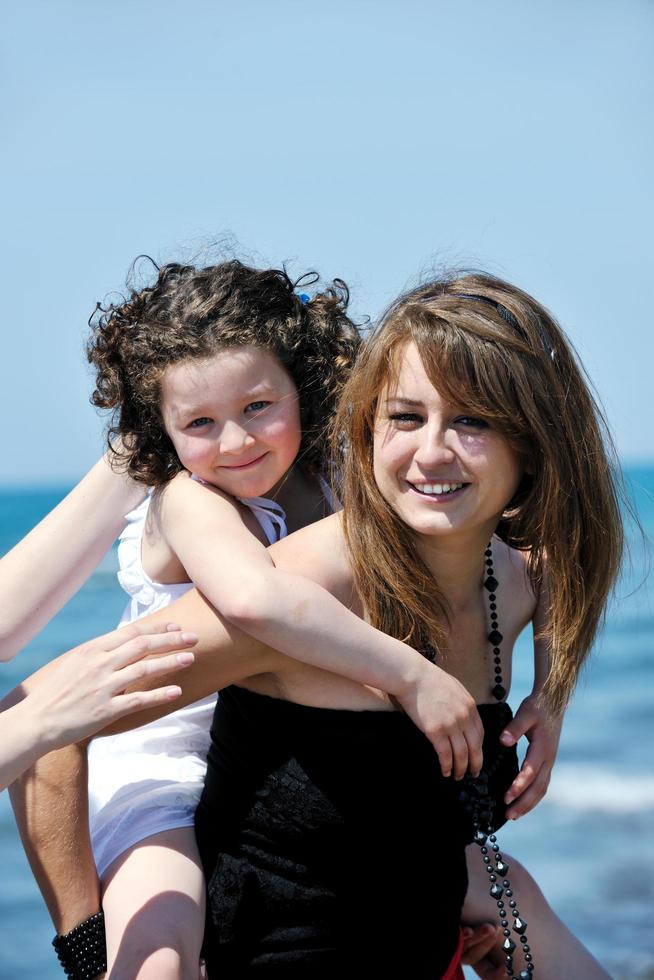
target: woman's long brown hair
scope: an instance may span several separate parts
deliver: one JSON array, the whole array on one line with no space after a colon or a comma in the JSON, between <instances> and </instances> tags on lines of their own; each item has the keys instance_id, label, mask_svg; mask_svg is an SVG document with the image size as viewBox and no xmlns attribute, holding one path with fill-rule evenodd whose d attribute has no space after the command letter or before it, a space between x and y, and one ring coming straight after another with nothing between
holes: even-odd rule
<instances>
[{"instance_id":1,"label":"woman's long brown hair","mask_svg":"<svg viewBox=\"0 0 654 980\"><path fill-rule=\"evenodd\" d=\"M335 424L335 439L342 452L342 486L345 536L357 588L373 625L420 648L427 641L445 650L448 625L447 605L437 582L416 552L414 535L380 494L373 475L373 443L377 402L381 391L393 381L403 347L415 342L430 380L444 398L489 421L525 459L527 474L501 520L496 532L509 546L528 551L530 576L536 590L540 588L547 567L549 616L545 633L551 648L550 670L542 698L554 712L564 710L599 627L621 561L623 532L619 506L619 472L607 426L570 344L552 316L528 294L492 276L474 272L431 281L401 296L388 310L368 340L345 389Z\"/></svg>"}]
</instances>

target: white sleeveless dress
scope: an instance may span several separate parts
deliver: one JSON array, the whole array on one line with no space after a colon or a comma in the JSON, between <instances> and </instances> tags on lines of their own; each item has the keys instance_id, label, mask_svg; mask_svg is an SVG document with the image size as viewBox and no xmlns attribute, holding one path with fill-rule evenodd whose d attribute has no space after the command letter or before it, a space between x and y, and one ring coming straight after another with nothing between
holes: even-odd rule
<instances>
[{"instance_id":1,"label":"white sleeveless dress","mask_svg":"<svg viewBox=\"0 0 654 980\"><path fill-rule=\"evenodd\" d=\"M217 695L211 695L144 726L118 735L95 739L89 747L89 813L93 851L100 878L117 857L140 841L164 830L193 826L195 810L202 791L206 769L206 757L210 742L210 731ZM119 624L124 625L166 607L192 588L192 583L162 584L151 580L141 564L141 540L151 497L147 496L141 505L127 515L127 524L119 539L118 554L119 564L118 581L131 598ZM287 534L285 512L275 501L260 497L240 500L256 517L270 544Z\"/></svg>"}]
</instances>

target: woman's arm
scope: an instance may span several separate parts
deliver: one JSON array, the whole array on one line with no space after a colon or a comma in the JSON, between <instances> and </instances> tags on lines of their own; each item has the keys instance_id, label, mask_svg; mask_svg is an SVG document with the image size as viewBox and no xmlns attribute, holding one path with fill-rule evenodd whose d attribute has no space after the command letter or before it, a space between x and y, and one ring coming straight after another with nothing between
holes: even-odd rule
<instances>
[{"instance_id":1,"label":"woman's arm","mask_svg":"<svg viewBox=\"0 0 654 980\"><path fill-rule=\"evenodd\" d=\"M112 470L107 459L103 457L55 509L48 515L18 544L0 560L0 660L9 660L40 631L85 582L124 525L124 515L141 500L146 490L127 477Z\"/></svg>"},{"instance_id":2,"label":"woman's arm","mask_svg":"<svg viewBox=\"0 0 654 980\"><path fill-rule=\"evenodd\" d=\"M161 532L197 587L227 620L258 640L299 661L321 668L392 694L431 741L439 756L443 773L461 778L468 770L476 776L481 768L483 731L473 698L460 683L443 671L429 667L420 652L372 627L348 608L353 600L348 561L344 551L339 514L294 533L268 550L246 529L232 499L184 476L168 485L156 507Z\"/></svg>"},{"instance_id":3,"label":"woman's arm","mask_svg":"<svg viewBox=\"0 0 654 980\"><path fill-rule=\"evenodd\" d=\"M544 704L541 696L547 679L550 667L550 645L546 633L549 617L549 593L546 571L535 599L535 608L532 621L534 638L534 681L531 693L522 701L512 721L501 735L501 740L504 745L510 746L517 743L523 735L527 738L529 745L519 773L505 795L504 801L509 807L507 814L508 819L516 819L526 814L538 804L547 791L560 740L564 714L553 715Z\"/></svg>"}]
</instances>

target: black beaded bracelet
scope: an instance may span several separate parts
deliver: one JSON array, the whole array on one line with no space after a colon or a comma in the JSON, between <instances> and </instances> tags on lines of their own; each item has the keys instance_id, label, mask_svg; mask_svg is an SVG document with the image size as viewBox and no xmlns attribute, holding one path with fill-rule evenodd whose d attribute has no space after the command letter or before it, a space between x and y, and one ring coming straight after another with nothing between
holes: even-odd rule
<instances>
[{"instance_id":1,"label":"black beaded bracelet","mask_svg":"<svg viewBox=\"0 0 654 980\"><path fill-rule=\"evenodd\" d=\"M54 936L53 945L68 980L91 980L106 971L107 967L104 913L99 911L79 924L66 934Z\"/></svg>"}]
</instances>

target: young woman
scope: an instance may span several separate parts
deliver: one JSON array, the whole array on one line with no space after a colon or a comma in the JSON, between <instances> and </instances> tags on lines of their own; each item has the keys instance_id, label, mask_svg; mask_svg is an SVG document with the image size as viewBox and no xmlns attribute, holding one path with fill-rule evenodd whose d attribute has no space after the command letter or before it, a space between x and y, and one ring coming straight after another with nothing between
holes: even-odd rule
<instances>
[{"instance_id":1,"label":"young woman","mask_svg":"<svg viewBox=\"0 0 654 980\"><path fill-rule=\"evenodd\" d=\"M319 584L389 634L408 639L462 683L479 703L486 734L485 759L489 779L466 787L462 817L455 785L442 776L431 749L384 693L282 658L247 639L231 654L223 637L221 659L204 658L219 631L202 601L191 594L177 604L175 616L201 636L196 653L206 673L192 669L191 694L236 681L219 700L198 833L210 887L209 968L224 976L305 974L357 966L410 965L414 976L445 976L456 956L459 915L466 889L465 842L473 824L479 832L502 821L502 797L515 775L515 761L498 743L509 716L504 700L510 677L510 650L523 625L548 613L551 660L537 671L534 694L555 713L565 705L595 632L620 559L621 533L614 486L603 445L600 417L563 336L550 316L531 297L491 277L466 276L430 284L400 299L371 340L344 396L340 431L347 447L344 469L345 511L299 532L270 549L277 568L289 567ZM539 976L603 975L563 931L554 945L542 920L530 925ZM511 955L510 908L515 914L515 938L525 936L514 898L503 900L505 863L483 855ZM533 954L523 941L524 963L511 959L510 970L533 973ZM468 757L464 745L450 739L454 757ZM545 556L551 573L546 587L543 572ZM452 708L444 688L444 715Z\"/></svg>"}]
</instances>

